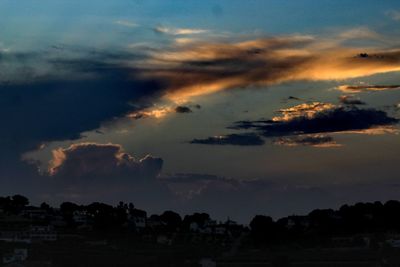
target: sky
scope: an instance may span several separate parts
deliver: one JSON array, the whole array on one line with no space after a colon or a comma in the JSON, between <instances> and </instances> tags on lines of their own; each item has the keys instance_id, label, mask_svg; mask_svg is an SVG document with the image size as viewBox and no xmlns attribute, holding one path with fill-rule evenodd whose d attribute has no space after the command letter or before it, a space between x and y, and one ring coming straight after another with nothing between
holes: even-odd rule
<instances>
[{"instance_id":1,"label":"sky","mask_svg":"<svg viewBox=\"0 0 400 267\"><path fill-rule=\"evenodd\" d=\"M244 223L257 213L275 217L306 213L317 208L336 208L345 203L399 199L400 191L398 160L400 153L399 131L400 103L400 1L360 1L216 0L174 0L66 1L34 0L16 1L0 0L0 195L25 194L37 205L44 201L56 206L65 200L83 204L98 201L115 204L122 200L153 213L174 209L182 214L203 211L218 219L229 217Z\"/></svg>"}]
</instances>

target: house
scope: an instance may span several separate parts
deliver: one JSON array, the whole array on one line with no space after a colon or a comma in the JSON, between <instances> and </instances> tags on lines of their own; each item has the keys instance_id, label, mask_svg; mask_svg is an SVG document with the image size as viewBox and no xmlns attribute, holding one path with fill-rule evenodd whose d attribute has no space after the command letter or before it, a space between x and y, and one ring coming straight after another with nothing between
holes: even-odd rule
<instances>
[{"instance_id":1,"label":"house","mask_svg":"<svg viewBox=\"0 0 400 267\"><path fill-rule=\"evenodd\" d=\"M172 239L165 235L161 235L157 236L157 243L163 245L171 245L172 243Z\"/></svg>"},{"instance_id":2,"label":"house","mask_svg":"<svg viewBox=\"0 0 400 267\"><path fill-rule=\"evenodd\" d=\"M192 232L199 232L200 228L201 228L199 224L196 222L191 222L189 226L189 230Z\"/></svg>"},{"instance_id":3,"label":"house","mask_svg":"<svg viewBox=\"0 0 400 267\"><path fill-rule=\"evenodd\" d=\"M14 249L14 252L8 255L5 256L4 255L2 260L3 264L8 264L24 262L28 257L28 250L26 249Z\"/></svg>"},{"instance_id":4,"label":"house","mask_svg":"<svg viewBox=\"0 0 400 267\"><path fill-rule=\"evenodd\" d=\"M44 220L46 219L48 215L46 210L32 207L31 208L27 208L22 211L21 215L26 218L37 221L38 220Z\"/></svg>"},{"instance_id":5,"label":"house","mask_svg":"<svg viewBox=\"0 0 400 267\"><path fill-rule=\"evenodd\" d=\"M147 221L147 226L152 229L156 229L160 227L162 227L166 225L165 222L162 221L159 216L155 215L153 215L148 218Z\"/></svg>"},{"instance_id":6,"label":"house","mask_svg":"<svg viewBox=\"0 0 400 267\"><path fill-rule=\"evenodd\" d=\"M54 230L52 226L48 225L46 226L31 226L29 233L30 238L32 241L33 242L52 241L56 241L57 239L57 234Z\"/></svg>"},{"instance_id":7,"label":"house","mask_svg":"<svg viewBox=\"0 0 400 267\"><path fill-rule=\"evenodd\" d=\"M51 216L50 220L50 224L55 227L63 227L67 226L67 223L63 217L64 216L58 215L54 215L56 216Z\"/></svg>"},{"instance_id":8,"label":"house","mask_svg":"<svg viewBox=\"0 0 400 267\"><path fill-rule=\"evenodd\" d=\"M129 224L133 226L135 229L139 231L145 229L147 225L147 214L145 211L137 209L132 209L134 210L131 210L129 215L128 216L128 220Z\"/></svg>"},{"instance_id":9,"label":"house","mask_svg":"<svg viewBox=\"0 0 400 267\"><path fill-rule=\"evenodd\" d=\"M203 258L199 261L199 265L202 267L216 267L217 265L215 261L209 258Z\"/></svg>"},{"instance_id":10,"label":"house","mask_svg":"<svg viewBox=\"0 0 400 267\"><path fill-rule=\"evenodd\" d=\"M74 211L73 214L72 218L75 223L79 225L87 225L91 223L92 221L92 219L89 214L85 211Z\"/></svg>"},{"instance_id":11,"label":"house","mask_svg":"<svg viewBox=\"0 0 400 267\"><path fill-rule=\"evenodd\" d=\"M396 248L400 248L400 240L398 239L388 239L390 240L386 240L386 244L387 244L391 247Z\"/></svg>"},{"instance_id":12,"label":"house","mask_svg":"<svg viewBox=\"0 0 400 267\"><path fill-rule=\"evenodd\" d=\"M29 232L21 229L22 230L4 230L0 231L0 241L10 242L17 243L24 243L28 244L31 243Z\"/></svg>"},{"instance_id":13,"label":"house","mask_svg":"<svg viewBox=\"0 0 400 267\"><path fill-rule=\"evenodd\" d=\"M217 224L217 222L213 220L209 220L209 219L202 223L197 221L192 221L189 225L189 231L192 232L205 234L209 234L213 233L215 228Z\"/></svg>"},{"instance_id":14,"label":"house","mask_svg":"<svg viewBox=\"0 0 400 267\"><path fill-rule=\"evenodd\" d=\"M308 216L299 216L293 215L295 216L289 216L286 221L285 226L288 229L299 228L306 229L310 226L310 222Z\"/></svg>"},{"instance_id":15,"label":"house","mask_svg":"<svg viewBox=\"0 0 400 267\"><path fill-rule=\"evenodd\" d=\"M29 219L14 215L6 215L0 218L0 240L7 242L16 242L29 243L31 242L29 234L29 229L31 221Z\"/></svg>"}]
</instances>

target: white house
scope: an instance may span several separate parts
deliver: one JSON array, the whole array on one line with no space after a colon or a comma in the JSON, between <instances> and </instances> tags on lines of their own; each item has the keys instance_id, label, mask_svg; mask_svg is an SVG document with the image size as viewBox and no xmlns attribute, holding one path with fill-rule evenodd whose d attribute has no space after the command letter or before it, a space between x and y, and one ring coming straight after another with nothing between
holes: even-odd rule
<instances>
[{"instance_id":1,"label":"white house","mask_svg":"<svg viewBox=\"0 0 400 267\"><path fill-rule=\"evenodd\" d=\"M3 264L9 264L13 263L22 262L26 260L28 256L28 250L26 249L14 249L14 252L11 254L4 256L3 257L2 262L3 260Z\"/></svg>"},{"instance_id":2,"label":"white house","mask_svg":"<svg viewBox=\"0 0 400 267\"><path fill-rule=\"evenodd\" d=\"M31 238L32 242L51 241L56 241L57 239L57 234L54 230L52 226L31 226L31 228L29 232L30 240Z\"/></svg>"}]
</instances>

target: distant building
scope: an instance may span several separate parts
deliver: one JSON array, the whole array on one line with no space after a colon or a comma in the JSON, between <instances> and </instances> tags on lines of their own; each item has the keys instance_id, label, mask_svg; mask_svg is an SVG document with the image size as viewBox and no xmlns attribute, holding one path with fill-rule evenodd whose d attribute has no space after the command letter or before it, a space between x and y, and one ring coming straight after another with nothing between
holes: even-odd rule
<instances>
[{"instance_id":1,"label":"distant building","mask_svg":"<svg viewBox=\"0 0 400 267\"><path fill-rule=\"evenodd\" d=\"M0 217L0 241L11 242L16 242L29 243L31 242L29 234L29 230L31 222L31 220L20 216L12 215L5 215Z\"/></svg>"},{"instance_id":2,"label":"distant building","mask_svg":"<svg viewBox=\"0 0 400 267\"><path fill-rule=\"evenodd\" d=\"M286 224L287 225L285 225L287 229L292 229L296 227L301 227L299 228L305 229L309 227L310 226L310 222L308 216L289 216L287 219Z\"/></svg>"},{"instance_id":3,"label":"distant building","mask_svg":"<svg viewBox=\"0 0 400 267\"><path fill-rule=\"evenodd\" d=\"M159 216L156 216L152 215L151 217L147 219L147 227L151 228L152 229L153 229L165 226L166 225L165 222L162 221Z\"/></svg>"},{"instance_id":4,"label":"distant building","mask_svg":"<svg viewBox=\"0 0 400 267\"><path fill-rule=\"evenodd\" d=\"M137 209L132 209L134 210L131 210L129 215L128 216L128 220L129 224L139 231L145 229L147 226L147 214L145 211Z\"/></svg>"},{"instance_id":5,"label":"distant building","mask_svg":"<svg viewBox=\"0 0 400 267\"><path fill-rule=\"evenodd\" d=\"M388 239L390 240L386 240L386 243L391 247L396 248L400 248L400 240L398 239Z\"/></svg>"},{"instance_id":6,"label":"distant building","mask_svg":"<svg viewBox=\"0 0 400 267\"><path fill-rule=\"evenodd\" d=\"M22 211L21 214L24 217L33 220L44 220L46 219L48 215L46 210L42 209L40 209L32 207L33 208L27 208Z\"/></svg>"},{"instance_id":7,"label":"distant building","mask_svg":"<svg viewBox=\"0 0 400 267\"><path fill-rule=\"evenodd\" d=\"M56 216L51 216L50 220L50 224L55 227L63 227L67 226L67 223L63 217L64 216L58 215L54 215Z\"/></svg>"},{"instance_id":8,"label":"distant building","mask_svg":"<svg viewBox=\"0 0 400 267\"><path fill-rule=\"evenodd\" d=\"M165 235L160 235L158 236L157 237L157 242L158 244L167 245L171 245L172 243L172 239Z\"/></svg>"},{"instance_id":9,"label":"distant building","mask_svg":"<svg viewBox=\"0 0 400 267\"><path fill-rule=\"evenodd\" d=\"M90 215L85 211L74 211L73 216L72 218L75 223L79 225L87 225L91 223L92 221L92 219Z\"/></svg>"},{"instance_id":10,"label":"distant building","mask_svg":"<svg viewBox=\"0 0 400 267\"><path fill-rule=\"evenodd\" d=\"M30 238L32 241L33 242L52 241L56 241L57 239L57 234L54 230L52 226L31 226L29 233Z\"/></svg>"},{"instance_id":11,"label":"distant building","mask_svg":"<svg viewBox=\"0 0 400 267\"><path fill-rule=\"evenodd\" d=\"M216 267L217 265L215 261L209 258L203 258L199 261L199 265L202 267Z\"/></svg>"},{"instance_id":12,"label":"distant building","mask_svg":"<svg viewBox=\"0 0 400 267\"><path fill-rule=\"evenodd\" d=\"M14 249L13 253L3 256L2 262L3 264L7 264L20 263L25 261L28 257L28 250L26 249Z\"/></svg>"}]
</instances>

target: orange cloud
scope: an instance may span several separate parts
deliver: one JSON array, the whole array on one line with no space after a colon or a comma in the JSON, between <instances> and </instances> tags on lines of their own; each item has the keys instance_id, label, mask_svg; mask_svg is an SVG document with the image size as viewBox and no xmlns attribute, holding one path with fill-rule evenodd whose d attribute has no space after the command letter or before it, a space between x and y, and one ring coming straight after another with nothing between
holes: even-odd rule
<instances>
[{"instance_id":1,"label":"orange cloud","mask_svg":"<svg viewBox=\"0 0 400 267\"><path fill-rule=\"evenodd\" d=\"M368 91L382 91L389 90L400 89L400 85L340 85L342 86L338 86L337 89L343 92L350 93L358 93Z\"/></svg>"},{"instance_id":2,"label":"orange cloud","mask_svg":"<svg viewBox=\"0 0 400 267\"><path fill-rule=\"evenodd\" d=\"M131 113L127 115L127 117L135 119L146 118L152 118L159 119L163 118L167 115L174 112L174 108L167 106L163 107L156 107L150 108L136 112Z\"/></svg>"},{"instance_id":3,"label":"orange cloud","mask_svg":"<svg viewBox=\"0 0 400 267\"><path fill-rule=\"evenodd\" d=\"M276 122L280 122L289 121L297 117L304 117L308 119L312 119L313 118L319 113L336 108L336 105L330 103L314 102L312 103L305 103L288 108L284 109L280 109L279 112L283 115L281 116L277 116L272 118L272 120Z\"/></svg>"},{"instance_id":4,"label":"orange cloud","mask_svg":"<svg viewBox=\"0 0 400 267\"><path fill-rule=\"evenodd\" d=\"M253 86L265 86L295 80L339 80L366 76L385 72L400 71L400 49L383 49L361 48L341 46L339 41L319 40L311 36L294 35L294 36L259 39L241 42L207 42L191 41L186 46L184 42L163 51L152 52L149 59L142 62L141 76L146 78L159 79L167 85L166 97L175 101L184 101L191 97L217 92L226 89ZM371 38L372 32L358 29L356 35ZM351 34L347 32L345 36Z\"/></svg>"}]
</instances>

